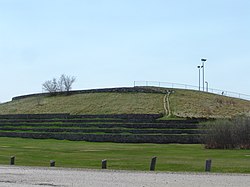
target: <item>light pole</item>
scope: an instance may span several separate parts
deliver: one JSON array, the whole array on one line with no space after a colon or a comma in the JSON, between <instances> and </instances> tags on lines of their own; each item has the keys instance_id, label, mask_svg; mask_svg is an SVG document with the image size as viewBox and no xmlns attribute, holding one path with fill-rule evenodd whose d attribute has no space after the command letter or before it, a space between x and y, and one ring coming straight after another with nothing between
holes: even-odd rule
<instances>
[{"instance_id":1,"label":"light pole","mask_svg":"<svg viewBox=\"0 0 250 187\"><path fill-rule=\"evenodd\" d=\"M197 67L199 70L199 92L200 90L200 68L201 70L202 66L197 66Z\"/></svg>"},{"instance_id":2,"label":"light pole","mask_svg":"<svg viewBox=\"0 0 250 187\"><path fill-rule=\"evenodd\" d=\"M208 83L209 82L205 81L206 85L206 92L208 92Z\"/></svg>"},{"instance_id":3,"label":"light pole","mask_svg":"<svg viewBox=\"0 0 250 187\"><path fill-rule=\"evenodd\" d=\"M203 75L203 90L204 92L205 84L205 69L204 62L208 61L206 60L208 59L202 58L201 61L202 61Z\"/></svg>"}]
</instances>

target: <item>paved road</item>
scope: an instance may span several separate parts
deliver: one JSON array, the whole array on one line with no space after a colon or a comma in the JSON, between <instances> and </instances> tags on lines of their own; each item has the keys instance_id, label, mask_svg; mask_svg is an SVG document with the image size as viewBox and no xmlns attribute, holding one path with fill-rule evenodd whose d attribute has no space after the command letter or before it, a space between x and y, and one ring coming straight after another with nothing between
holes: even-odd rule
<instances>
[{"instance_id":1,"label":"paved road","mask_svg":"<svg viewBox=\"0 0 250 187\"><path fill-rule=\"evenodd\" d=\"M102 170L88 170L76 169L54 168L17 167L4 166L0 166L0 187L37 187L41 186L50 187L70 187L74 186L89 187L185 187L196 187L201 186L224 187L250 187L250 175L228 174L210 174L202 173L204 174L192 173L169 173L147 172L120 171Z\"/></svg>"}]
</instances>

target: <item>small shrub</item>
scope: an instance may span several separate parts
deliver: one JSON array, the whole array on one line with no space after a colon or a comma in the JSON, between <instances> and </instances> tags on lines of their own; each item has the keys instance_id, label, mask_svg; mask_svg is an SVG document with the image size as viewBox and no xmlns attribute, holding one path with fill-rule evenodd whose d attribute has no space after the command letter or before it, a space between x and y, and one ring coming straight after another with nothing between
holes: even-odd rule
<instances>
[{"instance_id":1,"label":"small shrub","mask_svg":"<svg viewBox=\"0 0 250 187\"><path fill-rule=\"evenodd\" d=\"M250 118L248 117L239 117L234 119L228 120L218 120L205 126L206 132L202 139L204 143L206 148L230 149L250 149Z\"/></svg>"}]
</instances>

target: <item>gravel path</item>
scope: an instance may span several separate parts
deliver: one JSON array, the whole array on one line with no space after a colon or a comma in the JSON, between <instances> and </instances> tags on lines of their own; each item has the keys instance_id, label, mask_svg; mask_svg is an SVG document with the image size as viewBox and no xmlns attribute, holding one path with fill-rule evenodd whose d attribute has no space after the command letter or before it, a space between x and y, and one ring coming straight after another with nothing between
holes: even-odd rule
<instances>
[{"instance_id":1,"label":"gravel path","mask_svg":"<svg viewBox=\"0 0 250 187\"><path fill-rule=\"evenodd\" d=\"M250 187L250 175L230 174L210 174L202 173L204 174L194 173L169 173L147 172L122 171L102 170L90 170L76 169L54 168L17 167L5 166L0 166L0 187L37 187L41 186L54 187L58 186L63 187L77 186L86 187L185 187L191 186L190 187L206 186L219 187L228 186Z\"/></svg>"}]
</instances>

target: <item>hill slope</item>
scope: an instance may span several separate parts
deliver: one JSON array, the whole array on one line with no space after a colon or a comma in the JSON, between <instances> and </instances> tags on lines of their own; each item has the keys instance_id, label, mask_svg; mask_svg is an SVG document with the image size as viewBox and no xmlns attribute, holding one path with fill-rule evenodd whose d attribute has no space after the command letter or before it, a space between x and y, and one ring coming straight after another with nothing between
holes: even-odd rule
<instances>
[{"instance_id":1,"label":"hill slope","mask_svg":"<svg viewBox=\"0 0 250 187\"><path fill-rule=\"evenodd\" d=\"M56 96L49 96L46 94L41 94L22 97L7 103L0 104L0 114L19 114L58 113L83 114L141 114L139 113L148 114L165 114L166 112L164 108L164 97L168 90L172 92L169 98L172 116L183 117L209 117L213 118L230 117L238 115L250 115L250 101L238 99L207 93L195 91L174 89L175 90L170 89L153 87L140 87L140 89L136 88L93 90L72 92L68 95L61 94Z\"/></svg>"}]
</instances>

